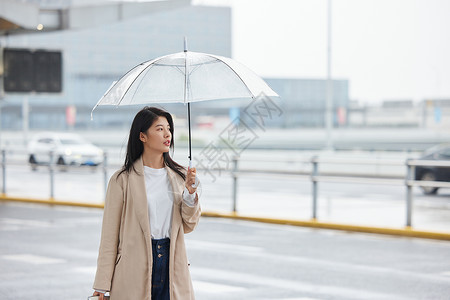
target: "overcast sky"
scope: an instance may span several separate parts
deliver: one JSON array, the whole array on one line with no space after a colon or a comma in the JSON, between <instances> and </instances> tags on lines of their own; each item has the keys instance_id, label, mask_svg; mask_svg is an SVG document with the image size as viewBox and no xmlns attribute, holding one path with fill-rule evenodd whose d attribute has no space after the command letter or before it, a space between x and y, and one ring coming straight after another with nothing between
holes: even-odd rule
<instances>
[{"instance_id":1,"label":"overcast sky","mask_svg":"<svg viewBox=\"0 0 450 300\"><path fill-rule=\"evenodd\" d=\"M332 0L332 77L350 80L350 98L371 103L395 99L410 99L416 101L432 98L450 98L450 0ZM248 66L261 76L276 77L325 78L327 67L327 0L196 0L193 4L218 5L230 6L233 10L233 58Z\"/></svg>"}]
</instances>

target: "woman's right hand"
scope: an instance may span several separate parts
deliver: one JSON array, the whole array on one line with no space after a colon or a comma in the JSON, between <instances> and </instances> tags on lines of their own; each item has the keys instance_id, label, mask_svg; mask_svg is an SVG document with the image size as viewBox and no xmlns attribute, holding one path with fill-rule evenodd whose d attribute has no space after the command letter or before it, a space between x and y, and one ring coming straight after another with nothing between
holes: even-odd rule
<instances>
[{"instance_id":1,"label":"woman's right hand","mask_svg":"<svg viewBox=\"0 0 450 300\"><path fill-rule=\"evenodd\" d=\"M101 293L97 291L96 290L93 294L93 296L99 296L99 300L106 300L106 296L105 298L104 293Z\"/></svg>"}]
</instances>

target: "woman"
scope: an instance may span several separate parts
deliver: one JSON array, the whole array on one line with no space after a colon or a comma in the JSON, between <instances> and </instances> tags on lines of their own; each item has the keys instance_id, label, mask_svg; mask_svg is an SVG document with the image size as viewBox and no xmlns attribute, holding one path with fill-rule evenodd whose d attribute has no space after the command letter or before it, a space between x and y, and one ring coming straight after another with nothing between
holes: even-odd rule
<instances>
[{"instance_id":1,"label":"woman","mask_svg":"<svg viewBox=\"0 0 450 300\"><path fill-rule=\"evenodd\" d=\"M102 232L93 294L103 300L105 292L110 292L111 300L143 299L148 300L178 300L195 299L189 271L183 234L191 232L196 226L201 214L196 188L192 186L195 182L196 168L187 170L172 160L169 154L170 146L173 150L173 134L174 130L172 117L168 112L152 107L145 107L135 115L130 131L125 162L121 170L117 171L111 178L107 189L103 219Z\"/></svg>"}]
</instances>

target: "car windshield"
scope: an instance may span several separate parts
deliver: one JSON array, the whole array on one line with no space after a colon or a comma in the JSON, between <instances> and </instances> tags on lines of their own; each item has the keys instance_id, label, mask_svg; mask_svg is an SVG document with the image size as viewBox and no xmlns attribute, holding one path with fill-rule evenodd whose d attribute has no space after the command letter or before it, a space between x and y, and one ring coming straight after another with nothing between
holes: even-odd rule
<instances>
[{"instance_id":1,"label":"car windshield","mask_svg":"<svg viewBox=\"0 0 450 300\"><path fill-rule=\"evenodd\" d=\"M450 147L448 147L444 148L441 152L442 157L443 156L450 157Z\"/></svg>"},{"instance_id":2,"label":"car windshield","mask_svg":"<svg viewBox=\"0 0 450 300\"><path fill-rule=\"evenodd\" d=\"M82 140L70 139L61 139L61 144L66 145L80 145L85 144Z\"/></svg>"},{"instance_id":3,"label":"car windshield","mask_svg":"<svg viewBox=\"0 0 450 300\"><path fill-rule=\"evenodd\" d=\"M439 152L441 152L450 146L446 144L440 144L442 145L437 145L428 149L424 151L424 155L430 155Z\"/></svg>"}]
</instances>

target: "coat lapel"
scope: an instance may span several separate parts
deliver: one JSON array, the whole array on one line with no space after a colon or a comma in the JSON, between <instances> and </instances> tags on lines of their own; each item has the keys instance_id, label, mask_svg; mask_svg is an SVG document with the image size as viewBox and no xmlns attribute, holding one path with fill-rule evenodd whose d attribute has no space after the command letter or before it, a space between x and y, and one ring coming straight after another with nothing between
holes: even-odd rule
<instances>
[{"instance_id":1,"label":"coat lapel","mask_svg":"<svg viewBox=\"0 0 450 300\"><path fill-rule=\"evenodd\" d=\"M183 187L184 185L180 176L168 166L165 166L168 175L169 181L172 187L173 197L174 204L178 205L179 206L181 202L182 198Z\"/></svg>"},{"instance_id":2,"label":"coat lapel","mask_svg":"<svg viewBox=\"0 0 450 300\"><path fill-rule=\"evenodd\" d=\"M133 201L135 213L146 239L146 241L150 246L150 234L151 232L149 219L147 198L145 184L144 170L143 165L142 158L140 158L133 164L135 171L131 170L129 177L129 183Z\"/></svg>"},{"instance_id":3,"label":"coat lapel","mask_svg":"<svg viewBox=\"0 0 450 300\"><path fill-rule=\"evenodd\" d=\"M181 224L181 216L180 211L181 213L182 196L184 184L182 179L177 173L167 166L165 166L172 189L173 195L173 205L171 233L171 239L175 239L178 231L178 229Z\"/></svg>"},{"instance_id":4,"label":"coat lapel","mask_svg":"<svg viewBox=\"0 0 450 300\"><path fill-rule=\"evenodd\" d=\"M182 195L184 188L184 183L181 177L173 170L166 166L166 168L169 180L172 187L173 195L173 207L171 228L170 245L170 261L175 261L175 250L177 247L178 235L180 228L182 225L181 209L182 201ZM169 281L173 283L175 274L175 264L170 262L169 267ZM171 286L170 293L170 299L174 299L174 291Z\"/></svg>"}]
</instances>

